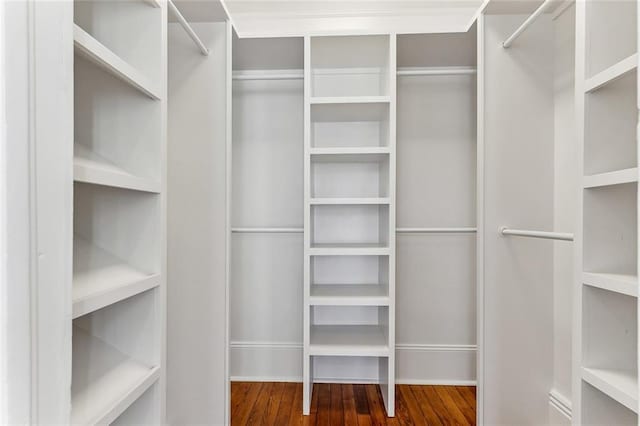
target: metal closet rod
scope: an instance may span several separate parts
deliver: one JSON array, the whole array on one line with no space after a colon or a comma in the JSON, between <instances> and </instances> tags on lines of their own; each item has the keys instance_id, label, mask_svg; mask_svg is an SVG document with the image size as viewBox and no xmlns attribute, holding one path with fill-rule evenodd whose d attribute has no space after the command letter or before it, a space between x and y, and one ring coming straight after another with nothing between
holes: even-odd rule
<instances>
[{"instance_id":1,"label":"metal closet rod","mask_svg":"<svg viewBox=\"0 0 640 426\"><path fill-rule=\"evenodd\" d=\"M512 35L503 42L503 48L509 48L512 44L532 23L536 21L538 17L548 9L555 0L545 0L525 21Z\"/></svg>"},{"instance_id":2,"label":"metal closet rod","mask_svg":"<svg viewBox=\"0 0 640 426\"><path fill-rule=\"evenodd\" d=\"M574 241L574 234L572 233L551 232L543 231L529 230L513 229L505 227L499 229L502 236L514 236L536 238L557 240L566 241Z\"/></svg>"},{"instance_id":3,"label":"metal closet rod","mask_svg":"<svg viewBox=\"0 0 640 426\"><path fill-rule=\"evenodd\" d=\"M437 75L469 75L476 74L477 71L475 67L431 67L427 68L399 68L396 72L398 76L414 76ZM303 71L294 70L279 73L261 72L234 74L233 77L234 80L292 80L303 79Z\"/></svg>"},{"instance_id":4,"label":"metal closet rod","mask_svg":"<svg viewBox=\"0 0 640 426\"><path fill-rule=\"evenodd\" d=\"M438 228L433 227L429 228L396 228L396 233L435 233L433 234L442 233L473 233L477 232L477 229L472 227L446 227ZM290 227L252 227L250 228L232 228L232 233L302 233L304 228Z\"/></svg>"},{"instance_id":5,"label":"metal closet rod","mask_svg":"<svg viewBox=\"0 0 640 426\"><path fill-rule=\"evenodd\" d=\"M189 36L195 43L203 55L208 56L209 54L209 50L200 39L174 4L172 0L168 0L168 6L170 11L172 12Z\"/></svg>"}]
</instances>

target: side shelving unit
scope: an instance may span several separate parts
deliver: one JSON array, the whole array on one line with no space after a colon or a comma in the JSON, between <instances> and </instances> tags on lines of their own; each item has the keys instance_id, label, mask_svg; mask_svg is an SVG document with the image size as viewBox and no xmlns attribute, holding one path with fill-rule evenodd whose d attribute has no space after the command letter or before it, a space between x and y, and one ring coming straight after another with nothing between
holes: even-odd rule
<instances>
[{"instance_id":1,"label":"side shelving unit","mask_svg":"<svg viewBox=\"0 0 640 426\"><path fill-rule=\"evenodd\" d=\"M71 424L160 424L164 422L165 242L166 61L166 39L167 11L165 2L76 0L74 4L74 157L73 326Z\"/></svg>"},{"instance_id":2,"label":"side shelving unit","mask_svg":"<svg viewBox=\"0 0 640 426\"><path fill-rule=\"evenodd\" d=\"M577 242L575 316L576 320L574 354L574 424L605 424L638 425L638 137L637 133L638 119L638 9L636 0L615 2L577 2L577 58L576 67L578 122L578 136L581 141L583 185L580 201L581 217Z\"/></svg>"},{"instance_id":3,"label":"side shelving unit","mask_svg":"<svg viewBox=\"0 0 640 426\"><path fill-rule=\"evenodd\" d=\"M304 282L303 413L309 414L313 388L314 369L330 357L364 357L377 360L379 382L388 416L394 416L395 386L395 112L396 36L391 35L305 37L304 167L305 177L304 200Z\"/></svg>"}]
</instances>

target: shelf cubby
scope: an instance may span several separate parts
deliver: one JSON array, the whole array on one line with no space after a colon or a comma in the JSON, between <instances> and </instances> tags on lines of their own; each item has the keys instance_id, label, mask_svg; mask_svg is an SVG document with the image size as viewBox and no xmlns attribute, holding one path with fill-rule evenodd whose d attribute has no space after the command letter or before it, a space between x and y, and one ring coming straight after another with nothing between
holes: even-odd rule
<instances>
[{"instance_id":1,"label":"shelf cubby","mask_svg":"<svg viewBox=\"0 0 640 426\"><path fill-rule=\"evenodd\" d=\"M582 310L583 326L582 337L583 367L582 371L583 379L613 399L637 412L638 395L637 342L637 298L585 285L583 289L583 303Z\"/></svg>"},{"instance_id":2,"label":"shelf cubby","mask_svg":"<svg viewBox=\"0 0 640 426\"><path fill-rule=\"evenodd\" d=\"M311 97L389 96L390 80L396 76L390 74L390 38L386 35L365 35L361 36L327 36L311 38Z\"/></svg>"},{"instance_id":3,"label":"shelf cubby","mask_svg":"<svg viewBox=\"0 0 640 426\"><path fill-rule=\"evenodd\" d=\"M74 0L74 23L84 34L94 40L130 66L150 81L152 86L156 88L162 77L162 66L161 59L162 45L161 32L162 24L160 8L155 8L142 1Z\"/></svg>"},{"instance_id":4,"label":"shelf cubby","mask_svg":"<svg viewBox=\"0 0 640 426\"><path fill-rule=\"evenodd\" d=\"M313 205L311 209L311 221L310 226L311 246L321 245L342 244L348 245L371 244L386 246L389 240L389 231L388 227L389 207L384 205Z\"/></svg>"},{"instance_id":5,"label":"shelf cubby","mask_svg":"<svg viewBox=\"0 0 640 426\"><path fill-rule=\"evenodd\" d=\"M630 56L637 52L637 6L635 1L614 0L610 1L591 1L586 3L586 45L588 53L586 63L586 79L591 77Z\"/></svg>"},{"instance_id":6,"label":"shelf cubby","mask_svg":"<svg viewBox=\"0 0 640 426\"><path fill-rule=\"evenodd\" d=\"M637 183L622 184L593 188L584 190L583 262L584 272L629 275L637 276Z\"/></svg>"},{"instance_id":7,"label":"shelf cubby","mask_svg":"<svg viewBox=\"0 0 640 426\"><path fill-rule=\"evenodd\" d=\"M584 151L584 175L589 176L609 172L614 172L637 167L637 150L636 133L637 111L636 99L637 87L637 73L635 69L595 91L585 95L585 128Z\"/></svg>"},{"instance_id":8,"label":"shelf cubby","mask_svg":"<svg viewBox=\"0 0 640 426\"><path fill-rule=\"evenodd\" d=\"M638 422L638 415L633 411L611 398L587 382L583 380L581 385L582 397L582 411L581 415L583 420L581 424L595 426L606 425L629 426L637 426Z\"/></svg>"},{"instance_id":9,"label":"shelf cubby","mask_svg":"<svg viewBox=\"0 0 640 426\"><path fill-rule=\"evenodd\" d=\"M370 356L387 357L390 353L388 341L387 330L385 326L377 325L312 325L310 333L310 347L309 351L311 356Z\"/></svg>"},{"instance_id":10,"label":"shelf cubby","mask_svg":"<svg viewBox=\"0 0 640 426\"><path fill-rule=\"evenodd\" d=\"M311 197L315 199L330 198L386 198L389 194L389 155L385 153L343 153L339 151L335 153L311 153Z\"/></svg>"},{"instance_id":11,"label":"shelf cubby","mask_svg":"<svg viewBox=\"0 0 640 426\"><path fill-rule=\"evenodd\" d=\"M153 331L157 314L155 303L157 296L157 290L150 290L141 294L74 320L73 335L72 401L71 424L107 424L112 422L122 413L159 378L159 359L154 349L160 343Z\"/></svg>"},{"instance_id":12,"label":"shelf cubby","mask_svg":"<svg viewBox=\"0 0 640 426\"><path fill-rule=\"evenodd\" d=\"M361 147L388 147L389 135L389 102L373 102L365 103L360 101L356 103L342 103L338 104L318 103L311 105L311 148L329 148L334 147L338 148Z\"/></svg>"},{"instance_id":13,"label":"shelf cubby","mask_svg":"<svg viewBox=\"0 0 640 426\"><path fill-rule=\"evenodd\" d=\"M121 414L110 426L150 425L156 425L162 423L159 416L159 413L152 408L156 405L160 396L159 384L155 383L150 387Z\"/></svg>"}]
</instances>

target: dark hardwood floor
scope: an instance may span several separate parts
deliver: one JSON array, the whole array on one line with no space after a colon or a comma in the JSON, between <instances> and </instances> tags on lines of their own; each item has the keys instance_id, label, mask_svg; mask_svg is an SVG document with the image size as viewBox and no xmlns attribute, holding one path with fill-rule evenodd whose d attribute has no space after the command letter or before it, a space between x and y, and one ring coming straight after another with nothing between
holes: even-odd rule
<instances>
[{"instance_id":1,"label":"dark hardwood floor","mask_svg":"<svg viewBox=\"0 0 640 426\"><path fill-rule=\"evenodd\" d=\"M320 425L324 426L357 425L475 425L476 400L475 387L457 386L428 386L396 385L396 417L387 419L378 385L324 384L315 384L310 416L302 416L302 383L234 382L232 386L231 403L231 422L233 426L256 425Z\"/></svg>"}]
</instances>

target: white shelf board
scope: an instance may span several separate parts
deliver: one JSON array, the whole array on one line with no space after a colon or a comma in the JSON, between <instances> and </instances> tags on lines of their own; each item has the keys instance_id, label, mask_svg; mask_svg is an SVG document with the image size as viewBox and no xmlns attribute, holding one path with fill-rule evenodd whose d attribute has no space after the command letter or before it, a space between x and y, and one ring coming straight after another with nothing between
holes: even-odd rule
<instances>
[{"instance_id":1,"label":"white shelf board","mask_svg":"<svg viewBox=\"0 0 640 426\"><path fill-rule=\"evenodd\" d=\"M638 168L629 168L629 169L597 174L583 177L583 185L585 189L629 183L638 182Z\"/></svg>"},{"instance_id":2,"label":"white shelf board","mask_svg":"<svg viewBox=\"0 0 640 426\"><path fill-rule=\"evenodd\" d=\"M160 371L158 367L150 367L130 358L105 342L89 334L78 327L73 327L73 364L71 396L72 400L71 415L71 424L85 425L108 424L112 422L121 414L152 385L158 380Z\"/></svg>"},{"instance_id":3,"label":"white shelf board","mask_svg":"<svg viewBox=\"0 0 640 426\"><path fill-rule=\"evenodd\" d=\"M391 99L390 96L336 96L332 97L311 97L309 102L313 105L324 104L354 104L377 103L389 103Z\"/></svg>"},{"instance_id":4,"label":"white shelf board","mask_svg":"<svg viewBox=\"0 0 640 426\"><path fill-rule=\"evenodd\" d=\"M158 0L142 0L146 3L151 6L155 8L160 8L160 4L159 4Z\"/></svg>"},{"instance_id":5,"label":"white shelf board","mask_svg":"<svg viewBox=\"0 0 640 426\"><path fill-rule=\"evenodd\" d=\"M74 181L128 189L156 193L160 193L160 183L152 179L139 177L127 172L101 156L93 152L88 148L81 144L75 144L74 149Z\"/></svg>"},{"instance_id":6,"label":"white shelf board","mask_svg":"<svg viewBox=\"0 0 640 426\"><path fill-rule=\"evenodd\" d=\"M322 285L316 284L311 286L310 305L319 306L319 305L332 306L389 306L390 300L388 293L388 288L386 285L370 284L326 284Z\"/></svg>"},{"instance_id":7,"label":"white shelf board","mask_svg":"<svg viewBox=\"0 0 640 426\"><path fill-rule=\"evenodd\" d=\"M142 272L104 250L99 248L80 237L75 236L73 243L73 284L72 288L73 312L73 318L76 318L156 287L159 285L159 275Z\"/></svg>"},{"instance_id":8,"label":"white shelf board","mask_svg":"<svg viewBox=\"0 0 640 426\"><path fill-rule=\"evenodd\" d=\"M350 147L348 148L336 147L330 148L310 148L311 161L315 163L324 162L336 162L361 163L382 162L389 158L390 151L389 147Z\"/></svg>"},{"instance_id":9,"label":"white shelf board","mask_svg":"<svg viewBox=\"0 0 640 426\"><path fill-rule=\"evenodd\" d=\"M623 294L634 297L638 297L638 277L634 275L623 274L605 273L583 272L583 283L588 286L595 287L609 291Z\"/></svg>"},{"instance_id":10,"label":"white shelf board","mask_svg":"<svg viewBox=\"0 0 640 426\"><path fill-rule=\"evenodd\" d=\"M589 93L599 89L633 71L637 69L638 59L638 54L634 54L621 61L590 78L585 81L585 92Z\"/></svg>"},{"instance_id":11,"label":"white shelf board","mask_svg":"<svg viewBox=\"0 0 640 426\"><path fill-rule=\"evenodd\" d=\"M310 342L310 350L309 352L311 356L360 356L383 357L389 356L390 352L384 327L376 325L311 325Z\"/></svg>"},{"instance_id":12,"label":"white shelf board","mask_svg":"<svg viewBox=\"0 0 640 426\"><path fill-rule=\"evenodd\" d=\"M596 368L588 368L582 367L582 376L583 380L626 407L636 413L638 412L638 376L636 372L625 370L602 369Z\"/></svg>"},{"instance_id":13,"label":"white shelf board","mask_svg":"<svg viewBox=\"0 0 640 426\"><path fill-rule=\"evenodd\" d=\"M313 198L309 201L311 205L386 205L390 204L390 199L387 197L380 198Z\"/></svg>"},{"instance_id":14,"label":"white shelf board","mask_svg":"<svg viewBox=\"0 0 640 426\"><path fill-rule=\"evenodd\" d=\"M312 244L308 253L313 256L329 256L352 255L364 256L367 255L389 255L391 251L387 245L381 244Z\"/></svg>"},{"instance_id":15,"label":"white shelf board","mask_svg":"<svg viewBox=\"0 0 640 426\"><path fill-rule=\"evenodd\" d=\"M76 24L74 24L74 43L75 51L88 59L109 73L120 79L153 99L160 100L160 92L153 82L105 46Z\"/></svg>"}]
</instances>

